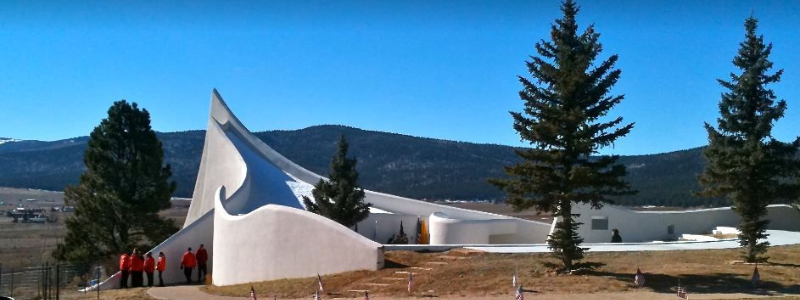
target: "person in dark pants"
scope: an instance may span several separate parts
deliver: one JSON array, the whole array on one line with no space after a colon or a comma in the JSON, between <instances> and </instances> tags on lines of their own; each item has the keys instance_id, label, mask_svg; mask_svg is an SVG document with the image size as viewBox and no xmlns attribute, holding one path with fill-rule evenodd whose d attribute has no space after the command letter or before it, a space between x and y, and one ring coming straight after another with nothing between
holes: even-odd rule
<instances>
[{"instance_id":1,"label":"person in dark pants","mask_svg":"<svg viewBox=\"0 0 800 300\"><path fill-rule=\"evenodd\" d=\"M191 284L191 277L193 269L196 267L196 256L192 253L192 249L190 246L187 251L183 255L181 262L181 269L183 269L187 284Z\"/></svg>"},{"instance_id":2,"label":"person in dark pants","mask_svg":"<svg viewBox=\"0 0 800 300\"><path fill-rule=\"evenodd\" d=\"M153 257L151 252L148 252L144 261L144 271L146 275L147 279L148 287L153 287L154 283L153 272L154 274L155 266L155 261Z\"/></svg>"},{"instance_id":3,"label":"person in dark pants","mask_svg":"<svg viewBox=\"0 0 800 300\"><path fill-rule=\"evenodd\" d=\"M621 243L622 241L621 237L619 234L619 233L618 229L612 229L612 236L611 243Z\"/></svg>"},{"instance_id":4,"label":"person in dark pants","mask_svg":"<svg viewBox=\"0 0 800 300\"><path fill-rule=\"evenodd\" d=\"M144 259L139 250L134 249L133 254L131 258L130 269L131 284L133 288L143 287L143 277L144 263Z\"/></svg>"},{"instance_id":5,"label":"person in dark pants","mask_svg":"<svg viewBox=\"0 0 800 300\"><path fill-rule=\"evenodd\" d=\"M207 268L208 254L202 243L195 254L197 262L198 274L198 282L204 283L207 272Z\"/></svg>"},{"instance_id":6,"label":"person in dark pants","mask_svg":"<svg viewBox=\"0 0 800 300\"><path fill-rule=\"evenodd\" d=\"M159 282L159 287L163 287L164 285L162 276L166 266L166 261L165 254L162 252L159 253L159 258L157 262L156 269L158 270Z\"/></svg>"},{"instance_id":7,"label":"person in dark pants","mask_svg":"<svg viewBox=\"0 0 800 300\"><path fill-rule=\"evenodd\" d=\"M130 256L129 253L126 253L124 251L120 258L119 266L121 274L120 284L120 288L128 288L129 266L129 260Z\"/></svg>"}]
</instances>

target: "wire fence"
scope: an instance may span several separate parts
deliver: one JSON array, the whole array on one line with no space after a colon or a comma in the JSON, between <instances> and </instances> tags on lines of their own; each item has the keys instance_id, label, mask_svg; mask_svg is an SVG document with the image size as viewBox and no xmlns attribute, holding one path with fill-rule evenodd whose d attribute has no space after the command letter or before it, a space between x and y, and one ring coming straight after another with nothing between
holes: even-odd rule
<instances>
[{"instance_id":1,"label":"wire fence","mask_svg":"<svg viewBox=\"0 0 800 300\"><path fill-rule=\"evenodd\" d=\"M81 276L79 272L80 268L76 266L68 264L55 264L45 263L45 264L31 267L15 268L4 268L0 263L0 296L16 297L20 299L27 299L29 298L51 300L52 299L59 300L65 289L73 289L82 288L93 283L92 281L100 278L101 269L99 267L95 268L94 278L87 278L87 275Z\"/></svg>"}]
</instances>

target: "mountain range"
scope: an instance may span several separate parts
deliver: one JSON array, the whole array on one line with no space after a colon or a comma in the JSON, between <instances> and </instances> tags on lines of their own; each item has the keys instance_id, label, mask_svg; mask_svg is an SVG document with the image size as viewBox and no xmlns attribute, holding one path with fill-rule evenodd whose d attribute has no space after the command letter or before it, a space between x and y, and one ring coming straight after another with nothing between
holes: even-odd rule
<instances>
[{"instance_id":1,"label":"mountain range","mask_svg":"<svg viewBox=\"0 0 800 300\"><path fill-rule=\"evenodd\" d=\"M357 158L361 185L367 189L425 200L486 200L501 201L504 196L502 191L487 183L487 179L504 177L503 167L519 161L514 150L522 149L509 146L452 141L365 130L337 125L320 125L298 130L284 130L257 132L256 136L291 160L308 169L324 176L328 174L330 160L340 134L344 134L350 143L350 155ZM727 205L722 199L708 199L692 196L700 188L695 177L705 168L701 147L687 150L651 155L621 156L619 162L627 166L629 172L627 179L639 194L613 199L617 204L634 206L651 205L661 206L706 207ZM0 139L0 186L54 190L61 190L67 185L77 183L84 168L82 158L89 137L79 137L48 142L43 141ZM178 187L174 196L191 197L203 147L204 131L157 133L163 143L166 163L170 164Z\"/></svg>"}]
</instances>

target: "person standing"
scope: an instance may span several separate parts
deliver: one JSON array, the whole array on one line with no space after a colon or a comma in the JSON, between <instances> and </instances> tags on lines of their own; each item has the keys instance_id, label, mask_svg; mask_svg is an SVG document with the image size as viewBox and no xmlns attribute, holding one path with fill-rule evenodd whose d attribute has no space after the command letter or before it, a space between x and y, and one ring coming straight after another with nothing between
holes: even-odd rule
<instances>
[{"instance_id":1,"label":"person standing","mask_svg":"<svg viewBox=\"0 0 800 300\"><path fill-rule=\"evenodd\" d=\"M123 252L120 258L119 265L120 270L121 274L120 284L120 288L128 288L129 266L129 257L130 259L129 253Z\"/></svg>"},{"instance_id":2,"label":"person standing","mask_svg":"<svg viewBox=\"0 0 800 300\"><path fill-rule=\"evenodd\" d=\"M153 287L154 283L153 272L154 274L155 266L155 260L152 256L152 252L148 252L144 261L144 271L146 275L147 279L148 287Z\"/></svg>"},{"instance_id":3,"label":"person standing","mask_svg":"<svg viewBox=\"0 0 800 300\"><path fill-rule=\"evenodd\" d=\"M132 287L137 288L143 286L143 277L144 261L140 251L135 249L131 258L130 271L131 281Z\"/></svg>"},{"instance_id":4,"label":"person standing","mask_svg":"<svg viewBox=\"0 0 800 300\"><path fill-rule=\"evenodd\" d=\"M158 270L159 280L159 287L163 287L164 285L162 276L166 266L166 260L164 252L160 252L159 255L156 268Z\"/></svg>"},{"instance_id":5,"label":"person standing","mask_svg":"<svg viewBox=\"0 0 800 300\"><path fill-rule=\"evenodd\" d=\"M196 256L192 253L192 249L193 248L189 247L182 257L181 262L181 269L183 269L187 284L191 284L191 277L193 269L196 267Z\"/></svg>"},{"instance_id":6,"label":"person standing","mask_svg":"<svg viewBox=\"0 0 800 300\"><path fill-rule=\"evenodd\" d=\"M205 282L205 278L207 273L207 268L208 254L202 243L196 252L196 256L198 272L198 281L202 283Z\"/></svg>"},{"instance_id":7,"label":"person standing","mask_svg":"<svg viewBox=\"0 0 800 300\"><path fill-rule=\"evenodd\" d=\"M612 236L611 243L621 243L622 241L622 239L619 233L618 229L612 229Z\"/></svg>"}]
</instances>

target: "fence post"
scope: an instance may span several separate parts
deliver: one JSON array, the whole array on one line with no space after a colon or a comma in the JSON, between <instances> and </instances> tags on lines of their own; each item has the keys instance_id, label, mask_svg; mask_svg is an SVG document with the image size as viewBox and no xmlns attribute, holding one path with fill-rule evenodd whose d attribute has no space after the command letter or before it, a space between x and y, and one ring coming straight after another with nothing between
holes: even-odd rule
<instances>
[{"instance_id":1,"label":"fence post","mask_svg":"<svg viewBox=\"0 0 800 300\"><path fill-rule=\"evenodd\" d=\"M60 265L58 264L56 264L56 287L56 300L60 300Z\"/></svg>"},{"instance_id":2,"label":"fence post","mask_svg":"<svg viewBox=\"0 0 800 300\"><path fill-rule=\"evenodd\" d=\"M44 264L40 264L38 271L39 273L38 278L39 276L39 283L37 287L38 298L39 297L43 299L44 299L45 293L44 294L45 282L45 266Z\"/></svg>"},{"instance_id":3,"label":"fence post","mask_svg":"<svg viewBox=\"0 0 800 300\"><path fill-rule=\"evenodd\" d=\"M100 298L100 266L96 266L95 273L96 282L97 300L101 299Z\"/></svg>"},{"instance_id":4,"label":"fence post","mask_svg":"<svg viewBox=\"0 0 800 300\"><path fill-rule=\"evenodd\" d=\"M51 300L52 298L52 293L53 275L52 277L53 265L51 264L49 264L48 269L48 300Z\"/></svg>"},{"instance_id":5,"label":"fence post","mask_svg":"<svg viewBox=\"0 0 800 300\"><path fill-rule=\"evenodd\" d=\"M49 262L47 262L46 264L45 262L44 275L44 287L43 289L44 299L49 299Z\"/></svg>"},{"instance_id":6,"label":"fence post","mask_svg":"<svg viewBox=\"0 0 800 300\"><path fill-rule=\"evenodd\" d=\"M50 300L52 295L52 288L51 290L52 282L52 266L48 261L47 274L46 272L47 292L47 299Z\"/></svg>"}]
</instances>

